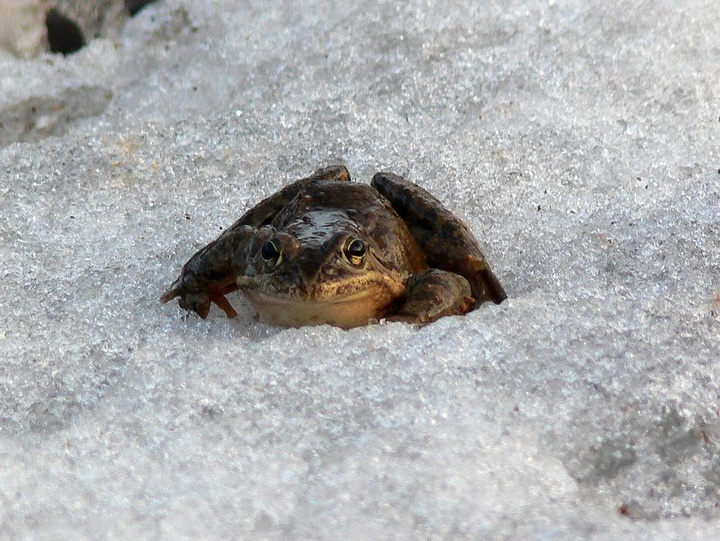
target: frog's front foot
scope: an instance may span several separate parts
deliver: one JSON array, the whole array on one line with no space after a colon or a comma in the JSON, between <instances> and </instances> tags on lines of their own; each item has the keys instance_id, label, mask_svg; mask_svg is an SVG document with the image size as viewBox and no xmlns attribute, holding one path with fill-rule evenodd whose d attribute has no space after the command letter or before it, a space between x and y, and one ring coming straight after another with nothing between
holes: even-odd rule
<instances>
[{"instance_id":1,"label":"frog's front foot","mask_svg":"<svg viewBox=\"0 0 720 541\"><path fill-rule=\"evenodd\" d=\"M225 294L236 288L230 288L226 291L212 291L194 292L189 290L184 283L184 276L180 276L172 285L160 298L161 302L166 303L179 296L179 306L186 310L196 312L202 319L206 318L209 312L211 304L215 303L218 307L224 311L228 318L233 318L237 316L236 312L225 296Z\"/></svg>"},{"instance_id":2,"label":"frog's front foot","mask_svg":"<svg viewBox=\"0 0 720 541\"><path fill-rule=\"evenodd\" d=\"M472 296L470 285L466 279L460 275L437 269L429 269L413 276L408 280L406 297L396 313L387 318L388 321L398 321L423 325L433 322L442 317L452 315L462 315L472 310L475 301Z\"/></svg>"}]
</instances>

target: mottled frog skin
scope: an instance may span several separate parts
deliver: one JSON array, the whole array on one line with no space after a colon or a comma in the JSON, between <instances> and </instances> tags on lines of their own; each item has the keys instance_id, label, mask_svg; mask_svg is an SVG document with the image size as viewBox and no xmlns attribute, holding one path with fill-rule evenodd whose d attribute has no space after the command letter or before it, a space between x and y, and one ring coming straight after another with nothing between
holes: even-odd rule
<instances>
[{"instance_id":1,"label":"mottled frog skin","mask_svg":"<svg viewBox=\"0 0 720 541\"><path fill-rule=\"evenodd\" d=\"M362 325L385 318L389 320L425 324L447 315L465 314L486 301L502 302L507 296L490 269L475 239L467 227L427 191L399 176L389 173L376 173L370 186L350 182L350 174L344 166L332 166L292 183L252 208L215 240L200 250L185 264L179 277L161 297L163 303L180 296L180 307L196 312L204 320L213 302L231 318L237 315L225 295L238 289L250 299L264 320L284 326L328 324L346 328Z\"/></svg>"}]
</instances>

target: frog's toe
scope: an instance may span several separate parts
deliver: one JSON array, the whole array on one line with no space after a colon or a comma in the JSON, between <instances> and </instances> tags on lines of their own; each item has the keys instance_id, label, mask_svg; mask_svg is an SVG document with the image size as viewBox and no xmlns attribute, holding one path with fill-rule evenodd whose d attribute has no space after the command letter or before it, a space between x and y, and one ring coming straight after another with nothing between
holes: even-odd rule
<instances>
[{"instance_id":1,"label":"frog's toe","mask_svg":"<svg viewBox=\"0 0 720 541\"><path fill-rule=\"evenodd\" d=\"M170 301L179 296L180 296L181 292L180 287L178 287L178 281L175 281L168 290L167 289L159 299L161 303L166 303Z\"/></svg>"},{"instance_id":2,"label":"frog's toe","mask_svg":"<svg viewBox=\"0 0 720 541\"><path fill-rule=\"evenodd\" d=\"M183 309L196 312L202 319L206 319L210 309L211 303L211 298L205 294L192 294L187 293L180 295L179 306Z\"/></svg>"},{"instance_id":3,"label":"frog's toe","mask_svg":"<svg viewBox=\"0 0 720 541\"><path fill-rule=\"evenodd\" d=\"M238 314L227 299L222 293L215 293L210 296L211 302L215 303L219 308L223 310L228 318L235 318Z\"/></svg>"}]
</instances>

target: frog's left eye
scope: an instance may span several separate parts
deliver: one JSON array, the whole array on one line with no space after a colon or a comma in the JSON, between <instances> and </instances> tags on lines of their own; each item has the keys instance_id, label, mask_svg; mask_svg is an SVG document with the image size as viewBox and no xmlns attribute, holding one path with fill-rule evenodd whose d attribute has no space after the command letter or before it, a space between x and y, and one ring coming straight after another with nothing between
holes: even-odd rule
<instances>
[{"instance_id":1,"label":"frog's left eye","mask_svg":"<svg viewBox=\"0 0 720 541\"><path fill-rule=\"evenodd\" d=\"M272 241L266 241L261 248L261 256L265 261L270 262L277 263L280 257L281 253L279 249L276 244Z\"/></svg>"},{"instance_id":2,"label":"frog's left eye","mask_svg":"<svg viewBox=\"0 0 720 541\"><path fill-rule=\"evenodd\" d=\"M359 239L354 239L347 247L347 252L349 256L360 257L364 255L366 251L366 247L364 242Z\"/></svg>"},{"instance_id":3,"label":"frog's left eye","mask_svg":"<svg viewBox=\"0 0 720 541\"><path fill-rule=\"evenodd\" d=\"M367 248L364 242L360 239L354 239L346 245L344 252L347 259L352 263L357 265L361 263L362 259L366 252Z\"/></svg>"}]
</instances>

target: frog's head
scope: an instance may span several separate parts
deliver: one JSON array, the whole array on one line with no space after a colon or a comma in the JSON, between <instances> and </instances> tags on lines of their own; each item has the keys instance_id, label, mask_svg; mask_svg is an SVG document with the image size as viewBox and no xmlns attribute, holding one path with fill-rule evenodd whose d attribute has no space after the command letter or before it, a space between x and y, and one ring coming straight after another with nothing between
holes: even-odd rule
<instances>
[{"instance_id":1,"label":"frog's head","mask_svg":"<svg viewBox=\"0 0 720 541\"><path fill-rule=\"evenodd\" d=\"M279 230L272 226L261 227L243 255L246 262L245 273L237 278L237 285L255 305L263 318L277 324L291 326L326 323L347 328L365 324L371 319L381 317L390 305L404 293L408 272L393 263L393 257L383 253L385 242L342 214L325 213L304 214L299 220Z\"/></svg>"}]
</instances>

